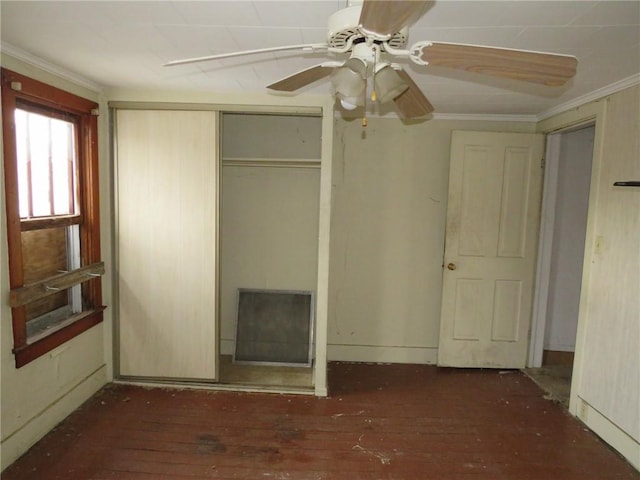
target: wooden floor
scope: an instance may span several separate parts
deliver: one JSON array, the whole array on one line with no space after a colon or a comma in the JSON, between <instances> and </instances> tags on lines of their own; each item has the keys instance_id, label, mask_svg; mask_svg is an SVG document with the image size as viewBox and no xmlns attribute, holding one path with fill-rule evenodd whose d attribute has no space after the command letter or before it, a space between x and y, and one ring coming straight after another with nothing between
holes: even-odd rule
<instances>
[{"instance_id":1,"label":"wooden floor","mask_svg":"<svg viewBox=\"0 0 640 480\"><path fill-rule=\"evenodd\" d=\"M640 479L640 474L571 416L557 403L545 400L540 389L521 372L441 369L432 366L331 363L329 373L331 396L326 399L302 396L140 388L131 386L107 386L2 474L2 480L31 479L217 479L400 480L475 480L484 479L551 480Z\"/></svg>"}]
</instances>

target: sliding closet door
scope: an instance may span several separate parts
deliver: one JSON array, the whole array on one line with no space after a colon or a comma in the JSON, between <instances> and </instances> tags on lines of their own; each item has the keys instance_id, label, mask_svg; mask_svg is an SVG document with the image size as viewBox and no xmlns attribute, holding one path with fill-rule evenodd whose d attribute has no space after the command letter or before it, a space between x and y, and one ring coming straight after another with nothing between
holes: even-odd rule
<instances>
[{"instance_id":1,"label":"sliding closet door","mask_svg":"<svg viewBox=\"0 0 640 480\"><path fill-rule=\"evenodd\" d=\"M116 119L117 187L117 238L119 318L119 372L121 376L184 379L213 380L216 375L216 277L217 183L217 113L207 111L118 110Z\"/></svg>"}]
</instances>

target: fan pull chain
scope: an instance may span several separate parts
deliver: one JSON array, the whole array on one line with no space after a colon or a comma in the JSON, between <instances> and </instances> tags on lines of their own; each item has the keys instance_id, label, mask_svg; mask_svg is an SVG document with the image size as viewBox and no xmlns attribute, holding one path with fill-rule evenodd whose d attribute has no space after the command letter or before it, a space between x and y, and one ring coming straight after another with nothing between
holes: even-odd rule
<instances>
[{"instance_id":1,"label":"fan pull chain","mask_svg":"<svg viewBox=\"0 0 640 480\"><path fill-rule=\"evenodd\" d=\"M376 103L377 99L376 86L375 78L375 74L377 65L377 57L376 46L374 45L372 49L373 55L373 67L371 76L372 80L372 86L371 101Z\"/></svg>"},{"instance_id":2,"label":"fan pull chain","mask_svg":"<svg viewBox=\"0 0 640 480\"><path fill-rule=\"evenodd\" d=\"M373 67L371 72L372 82L372 92L370 98L372 102L377 102L377 97L375 81L375 73L377 65L377 58L376 45L372 45L373 61ZM364 101L364 115L362 121L362 127L367 127L368 123L368 120L366 116L367 98L367 84L368 74L365 78Z\"/></svg>"},{"instance_id":3,"label":"fan pull chain","mask_svg":"<svg viewBox=\"0 0 640 480\"><path fill-rule=\"evenodd\" d=\"M365 86L363 94L363 115L362 122L361 124L363 128L367 127L368 123L367 116L366 117L367 111L367 78L366 76L364 80L365 82Z\"/></svg>"}]
</instances>

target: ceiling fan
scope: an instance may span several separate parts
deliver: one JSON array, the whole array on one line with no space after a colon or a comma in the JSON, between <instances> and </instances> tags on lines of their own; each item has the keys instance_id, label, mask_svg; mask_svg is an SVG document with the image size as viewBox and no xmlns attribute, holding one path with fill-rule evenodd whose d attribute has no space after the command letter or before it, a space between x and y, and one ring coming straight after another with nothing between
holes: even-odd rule
<instances>
[{"instance_id":1,"label":"ceiling fan","mask_svg":"<svg viewBox=\"0 0 640 480\"><path fill-rule=\"evenodd\" d=\"M561 86L576 74L577 59L572 56L512 49L452 43L420 41L407 48L409 26L421 17L430 1L422 0L364 0L361 5L354 5L338 11L330 16L326 44L293 45L235 52L173 61L164 66L172 66L246 55L289 50L308 52L324 51L349 56L345 61L328 61L303 70L267 86L275 91L292 92L330 75L338 99L344 108L353 109L366 104L368 95L367 82L372 82L370 100L382 103L393 101L400 117L406 119L421 117L432 112L434 107L406 72L398 64L391 61L394 57L406 58L421 66L439 66L550 86Z\"/></svg>"}]
</instances>

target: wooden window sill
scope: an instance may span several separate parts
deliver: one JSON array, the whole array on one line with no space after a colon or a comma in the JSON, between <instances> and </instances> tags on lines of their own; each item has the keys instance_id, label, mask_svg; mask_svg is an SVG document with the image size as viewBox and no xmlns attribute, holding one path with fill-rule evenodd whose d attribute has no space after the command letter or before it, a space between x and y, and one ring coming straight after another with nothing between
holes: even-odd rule
<instances>
[{"instance_id":1,"label":"wooden window sill","mask_svg":"<svg viewBox=\"0 0 640 480\"><path fill-rule=\"evenodd\" d=\"M105 305L101 307L81 313L71 317L56 329L41 337L37 336L29 339L27 344L19 348L14 349L16 368L20 368L35 359L44 355L58 346L98 324L102 322Z\"/></svg>"}]
</instances>

